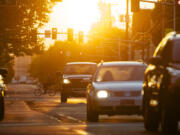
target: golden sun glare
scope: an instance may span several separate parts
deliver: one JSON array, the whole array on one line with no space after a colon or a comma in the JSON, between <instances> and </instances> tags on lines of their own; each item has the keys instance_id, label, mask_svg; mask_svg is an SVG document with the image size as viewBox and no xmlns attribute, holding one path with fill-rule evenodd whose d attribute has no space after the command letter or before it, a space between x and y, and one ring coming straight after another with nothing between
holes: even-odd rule
<instances>
[{"instance_id":1,"label":"golden sun glare","mask_svg":"<svg viewBox=\"0 0 180 135\"><path fill-rule=\"evenodd\" d=\"M54 6L53 11L50 17L51 18L50 21L51 25L55 26L61 29L73 28L75 32L81 30L85 32L86 34L90 29L92 24L96 22L97 22L98 19L100 14L99 13L98 7L97 4L98 0L64 0L62 3L58 3L58 4Z\"/></svg>"},{"instance_id":2,"label":"golden sun glare","mask_svg":"<svg viewBox=\"0 0 180 135\"><path fill-rule=\"evenodd\" d=\"M101 11L99 10L98 3L101 1L106 3L111 4L111 13L112 17L113 25L122 29L125 29L125 22L120 22L120 15L125 15L126 13L126 0L63 0L62 2L58 3L54 6L51 14L50 15L50 21L41 29L44 30L50 30L54 27L58 28L58 32L66 32L68 28L73 28L75 34L79 33L78 32L78 31L82 31L86 34L88 33L94 23L96 23L100 21ZM55 41L50 39L45 39L45 41L47 45L48 46L54 42ZM149 4L142 4L144 8L153 8L154 5L147 3ZM62 36L58 35L58 40L66 40L66 35ZM132 14L133 13L129 14L132 15ZM130 12L130 7L129 10Z\"/></svg>"}]
</instances>

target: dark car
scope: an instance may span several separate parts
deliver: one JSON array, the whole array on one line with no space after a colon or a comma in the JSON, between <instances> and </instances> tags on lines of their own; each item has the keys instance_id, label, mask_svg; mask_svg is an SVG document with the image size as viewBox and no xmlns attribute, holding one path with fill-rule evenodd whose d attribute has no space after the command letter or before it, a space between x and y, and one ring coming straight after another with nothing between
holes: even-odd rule
<instances>
[{"instance_id":1,"label":"dark car","mask_svg":"<svg viewBox=\"0 0 180 135\"><path fill-rule=\"evenodd\" d=\"M164 37L156 49L153 56L150 60L147 68L145 72L145 77L143 85L143 103L144 121L144 125L146 129L146 130L153 131L158 130L160 123L161 125L162 131L167 132L176 132L178 128L178 122L180 119L180 34L177 34L173 32L168 34L165 38Z\"/></svg>"},{"instance_id":2,"label":"dark car","mask_svg":"<svg viewBox=\"0 0 180 135\"><path fill-rule=\"evenodd\" d=\"M72 63L67 63L64 70L62 83L61 96L61 102L67 102L67 98L70 97L85 97L86 93L86 88L88 84L92 77L92 76L96 70L97 66L97 64L92 62L70 62Z\"/></svg>"},{"instance_id":3,"label":"dark car","mask_svg":"<svg viewBox=\"0 0 180 135\"><path fill-rule=\"evenodd\" d=\"M3 69L0 69L0 121L4 119L4 98L6 90L7 89L5 83L4 85L3 77L5 77L7 73L7 70Z\"/></svg>"},{"instance_id":4,"label":"dark car","mask_svg":"<svg viewBox=\"0 0 180 135\"><path fill-rule=\"evenodd\" d=\"M93 122L97 122L98 120L99 115L105 114L106 115L127 115L142 114L142 96L141 94L144 75L145 67L146 69L146 64L145 64L141 62L131 62L125 61L123 62L105 62L100 64L97 69L92 80L89 84L87 88L87 121Z\"/></svg>"}]
</instances>

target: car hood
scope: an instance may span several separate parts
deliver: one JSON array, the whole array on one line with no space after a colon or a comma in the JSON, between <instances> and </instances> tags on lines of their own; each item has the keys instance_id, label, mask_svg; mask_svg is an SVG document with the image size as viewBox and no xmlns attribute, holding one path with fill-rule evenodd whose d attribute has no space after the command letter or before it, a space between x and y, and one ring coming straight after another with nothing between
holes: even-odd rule
<instances>
[{"instance_id":1,"label":"car hood","mask_svg":"<svg viewBox=\"0 0 180 135\"><path fill-rule=\"evenodd\" d=\"M129 82L130 81L126 82L97 82L99 83L93 82L93 86L95 90L108 90L119 91L124 90L133 91L142 90L142 87L143 81L133 81Z\"/></svg>"},{"instance_id":2,"label":"car hood","mask_svg":"<svg viewBox=\"0 0 180 135\"><path fill-rule=\"evenodd\" d=\"M63 75L63 78L70 79L84 79L85 78L89 79L93 76L91 75L85 75L80 74L76 75Z\"/></svg>"}]
</instances>

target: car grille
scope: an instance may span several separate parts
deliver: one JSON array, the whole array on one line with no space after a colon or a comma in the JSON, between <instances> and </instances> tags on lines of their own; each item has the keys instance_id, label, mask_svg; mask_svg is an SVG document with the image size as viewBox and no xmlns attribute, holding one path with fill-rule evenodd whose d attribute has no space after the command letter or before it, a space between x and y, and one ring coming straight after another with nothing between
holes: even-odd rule
<instances>
[{"instance_id":1,"label":"car grille","mask_svg":"<svg viewBox=\"0 0 180 135\"><path fill-rule=\"evenodd\" d=\"M88 84L88 82L86 82L82 79L73 79L69 80L71 81L71 87L76 89L77 88L86 88Z\"/></svg>"},{"instance_id":2,"label":"car grille","mask_svg":"<svg viewBox=\"0 0 180 135\"><path fill-rule=\"evenodd\" d=\"M113 96L116 97L136 97L141 95L141 91L120 91L118 92L113 92Z\"/></svg>"}]
</instances>

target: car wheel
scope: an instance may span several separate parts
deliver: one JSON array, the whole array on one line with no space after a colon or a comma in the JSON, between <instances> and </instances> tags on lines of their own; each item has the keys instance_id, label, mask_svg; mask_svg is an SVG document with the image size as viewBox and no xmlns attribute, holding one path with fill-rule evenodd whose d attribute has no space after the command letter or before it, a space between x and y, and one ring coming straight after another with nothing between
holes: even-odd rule
<instances>
[{"instance_id":1,"label":"car wheel","mask_svg":"<svg viewBox=\"0 0 180 135\"><path fill-rule=\"evenodd\" d=\"M98 122L99 116L98 112L92 109L92 108L88 103L87 106L87 121L90 122Z\"/></svg>"},{"instance_id":2,"label":"car wheel","mask_svg":"<svg viewBox=\"0 0 180 135\"><path fill-rule=\"evenodd\" d=\"M48 89L47 93L48 93L49 96L55 96L56 95L56 91L52 89Z\"/></svg>"},{"instance_id":3,"label":"car wheel","mask_svg":"<svg viewBox=\"0 0 180 135\"><path fill-rule=\"evenodd\" d=\"M173 110L169 109L167 109L163 108L161 112L161 124L162 132L167 133L173 133L177 132L178 128L178 119L177 121L176 116Z\"/></svg>"},{"instance_id":4,"label":"car wheel","mask_svg":"<svg viewBox=\"0 0 180 135\"><path fill-rule=\"evenodd\" d=\"M0 98L0 120L1 122L4 118L4 99L2 98Z\"/></svg>"},{"instance_id":5,"label":"car wheel","mask_svg":"<svg viewBox=\"0 0 180 135\"><path fill-rule=\"evenodd\" d=\"M43 93L44 92L40 89L35 89L34 91L34 95L37 96L41 96Z\"/></svg>"},{"instance_id":6,"label":"car wheel","mask_svg":"<svg viewBox=\"0 0 180 135\"><path fill-rule=\"evenodd\" d=\"M159 113L158 112L154 112L150 107L148 104L146 104L144 110L144 126L147 131L157 131L159 127Z\"/></svg>"},{"instance_id":7,"label":"car wheel","mask_svg":"<svg viewBox=\"0 0 180 135\"><path fill-rule=\"evenodd\" d=\"M61 94L61 101L62 103L66 103L67 101L67 95L63 94Z\"/></svg>"}]
</instances>

